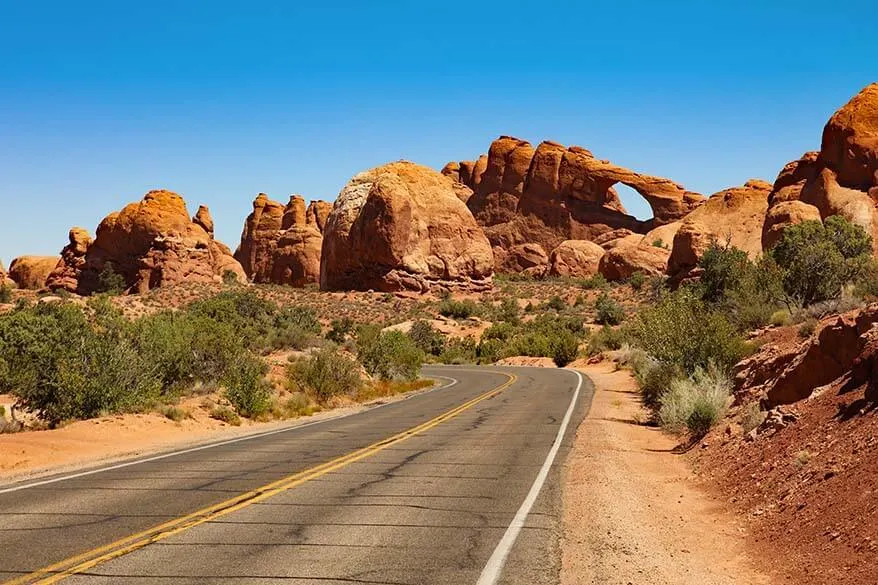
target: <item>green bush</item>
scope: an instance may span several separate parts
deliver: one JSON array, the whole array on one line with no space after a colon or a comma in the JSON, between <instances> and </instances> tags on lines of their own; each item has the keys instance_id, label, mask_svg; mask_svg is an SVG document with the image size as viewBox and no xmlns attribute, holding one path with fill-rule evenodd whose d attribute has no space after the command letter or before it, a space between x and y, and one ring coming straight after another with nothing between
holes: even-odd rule
<instances>
[{"instance_id":1,"label":"green bush","mask_svg":"<svg viewBox=\"0 0 878 585\"><path fill-rule=\"evenodd\" d=\"M559 296L555 295L548 300L545 304L546 309L560 312L564 310L568 307L567 303Z\"/></svg>"},{"instance_id":2,"label":"green bush","mask_svg":"<svg viewBox=\"0 0 878 585\"><path fill-rule=\"evenodd\" d=\"M520 329L519 327L508 322L493 323L489 328L484 331L482 335L482 340L494 340L505 341L513 337Z\"/></svg>"},{"instance_id":3,"label":"green bush","mask_svg":"<svg viewBox=\"0 0 878 585\"><path fill-rule=\"evenodd\" d=\"M225 388L225 397L240 415L249 418L257 417L264 414L270 409L272 392L270 384L264 379L268 369L267 365L258 357L251 355L244 355L236 364L228 369L222 381Z\"/></svg>"},{"instance_id":4,"label":"green bush","mask_svg":"<svg viewBox=\"0 0 878 585\"><path fill-rule=\"evenodd\" d=\"M602 289L607 287L608 283L605 277L601 273L596 273L590 277L582 280L580 283L582 287L587 290L596 289Z\"/></svg>"},{"instance_id":5,"label":"green bush","mask_svg":"<svg viewBox=\"0 0 878 585\"><path fill-rule=\"evenodd\" d=\"M831 216L822 223L818 221L808 221L786 228L779 242L769 253L783 272L783 285L785 292L794 303L805 306L837 297L846 283L857 280L868 269L871 253L871 237L859 226L852 224L840 216Z\"/></svg>"},{"instance_id":6,"label":"green bush","mask_svg":"<svg viewBox=\"0 0 878 585\"><path fill-rule=\"evenodd\" d=\"M466 364L475 363L478 359L476 341L470 337L462 339L449 339L439 357L439 361L444 364Z\"/></svg>"},{"instance_id":7,"label":"green bush","mask_svg":"<svg viewBox=\"0 0 878 585\"><path fill-rule=\"evenodd\" d=\"M354 396L360 390L362 383L358 363L332 348L324 348L307 357L298 359L287 366L286 375L288 383L313 397L318 403L323 404L335 396Z\"/></svg>"},{"instance_id":8,"label":"green bush","mask_svg":"<svg viewBox=\"0 0 878 585\"><path fill-rule=\"evenodd\" d=\"M85 312L78 306L65 303L48 303L19 307L0 317L0 355L5 376L0 377L0 391L14 395L22 407L54 426L65 420L98 416L103 413L130 411L146 408L157 399L161 390L161 382L154 367L140 356L127 338L125 330L105 327L115 327L113 319L107 319L102 329L90 324Z\"/></svg>"},{"instance_id":9,"label":"green bush","mask_svg":"<svg viewBox=\"0 0 878 585\"><path fill-rule=\"evenodd\" d=\"M692 290L684 288L666 296L655 305L641 310L629 325L628 334L636 344L659 361L679 366L687 374L694 373L697 368L707 368L712 362L723 371L730 371L733 365L745 356L749 348L734 326L723 313L709 309Z\"/></svg>"},{"instance_id":10,"label":"green bush","mask_svg":"<svg viewBox=\"0 0 878 585\"><path fill-rule=\"evenodd\" d=\"M562 330L551 340L552 350L552 358L555 364L559 367L564 367L573 361L578 357L579 345L579 341L574 334L566 330Z\"/></svg>"},{"instance_id":11,"label":"green bush","mask_svg":"<svg viewBox=\"0 0 878 585\"><path fill-rule=\"evenodd\" d=\"M709 303L719 303L726 298L727 291L737 287L740 279L750 265L750 261L746 252L734 247L729 243L722 245L713 240L697 264L702 270L700 281L702 292L702 298Z\"/></svg>"},{"instance_id":12,"label":"green bush","mask_svg":"<svg viewBox=\"0 0 878 585\"><path fill-rule=\"evenodd\" d=\"M640 388L642 400L645 406L652 409L656 409L660 406L662 397L668 390L672 382L684 376L680 367L674 364L660 362L650 358L635 369L635 377Z\"/></svg>"},{"instance_id":13,"label":"green bush","mask_svg":"<svg viewBox=\"0 0 878 585\"><path fill-rule=\"evenodd\" d=\"M477 347L476 351L477 357L477 362L480 364L491 364L502 358L505 346L505 344L502 340L496 339L484 339L484 337Z\"/></svg>"},{"instance_id":14,"label":"green bush","mask_svg":"<svg viewBox=\"0 0 878 585\"><path fill-rule=\"evenodd\" d=\"M383 380L412 380L418 377L425 355L406 334L396 331L381 332L377 326L364 326L359 329L357 343L358 358L368 373Z\"/></svg>"},{"instance_id":15,"label":"green bush","mask_svg":"<svg viewBox=\"0 0 878 585\"><path fill-rule=\"evenodd\" d=\"M210 413L210 417L227 423L233 426L240 426L242 421L239 415L230 407L223 405L218 405L211 409Z\"/></svg>"},{"instance_id":16,"label":"green bush","mask_svg":"<svg viewBox=\"0 0 878 585\"><path fill-rule=\"evenodd\" d=\"M516 324L520 322L520 312L517 300L513 296L508 296L503 298L499 306L496 310L495 320L498 321Z\"/></svg>"},{"instance_id":17,"label":"green bush","mask_svg":"<svg viewBox=\"0 0 878 585\"><path fill-rule=\"evenodd\" d=\"M602 292L597 299L595 303L595 311L596 313L595 320L598 324L607 325L618 325L624 318L624 308L611 298L607 292Z\"/></svg>"},{"instance_id":18,"label":"green bush","mask_svg":"<svg viewBox=\"0 0 878 585\"><path fill-rule=\"evenodd\" d=\"M439 313L446 317L457 319L467 319L478 314L478 306L474 301L468 300L457 301L451 298L447 298L440 302L438 309Z\"/></svg>"},{"instance_id":19,"label":"green bush","mask_svg":"<svg viewBox=\"0 0 878 585\"><path fill-rule=\"evenodd\" d=\"M104 265L98 275L97 282L96 292L113 295L117 295L122 293L126 290L128 285L124 276L116 271L116 267L112 262L108 261Z\"/></svg>"},{"instance_id":20,"label":"green bush","mask_svg":"<svg viewBox=\"0 0 878 585\"><path fill-rule=\"evenodd\" d=\"M423 320L418 320L413 323L408 335L419 349L423 352L428 355L438 356L442 353L446 343L445 336L434 328L430 322Z\"/></svg>"},{"instance_id":21,"label":"green bush","mask_svg":"<svg viewBox=\"0 0 878 585\"><path fill-rule=\"evenodd\" d=\"M628 282L632 289L636 291L640 291L646 283L647 279L646 275L640 271L636 271L628 278Z\"/></svg>"},{"instance_id":22,"label":"green bush","mask_svg":"<svg viewBox=\"0 0 878 585\"><path fill-rule=\"evenodd\" d=\"M225 270L222 275L222 281L225 286L231 286L235 285L239 283L238 276L236 272L232 270Z\"/></svg>"},{"instance_id":23,"label":"green bush","mask_svg":"<svg viewBox=\"0 0 878 585\"><path fill-rule=\"evenodd\" d=\"M0 283L0 304L8 304L12 302L12 288L8 284L4 283Z\"/></svg>"},{"instance_id":24,"label":"green bush","mask_svg":"<svg viewBox=\"0 0 878 585\"><path fill-rule=\"evenodd\" d=\"M355 327L354 321L348 317L344 317L343 319L331 321L330 329L326 335L326 339L340 345L344 343L353 332Z\"/></svg>"},{"instance_id":25,"label":"green bush","mask_svg":"<svg viewBox=\"0 0 878 585\"><path fill-rule=\"evenodd\" d=\"M608 325L604 325L601 329L591 335L588 340L588 354L593 356L609 350L617 350L621 348L625 340L625 335L621 330L613 328Z\"/></svg>"}]
</instances>

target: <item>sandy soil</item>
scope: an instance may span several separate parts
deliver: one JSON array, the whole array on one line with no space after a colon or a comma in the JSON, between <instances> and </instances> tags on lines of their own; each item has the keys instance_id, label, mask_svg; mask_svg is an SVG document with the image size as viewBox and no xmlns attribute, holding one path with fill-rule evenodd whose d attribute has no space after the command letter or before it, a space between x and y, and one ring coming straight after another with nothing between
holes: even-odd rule
<instances>
[{"instance_id":1,"label":"sandy soil","mask_svg":"<svg viewBox=\"0 0 878 585\"><path fill-rule=\"evenodd\" d=\"M589 417L580 425L565 473L562 585L766 585L772 582L756 570L745 549L747 534L743 524L727 509L696 486L695 479L684 458L672 453L677 441L655 429L637 423L646 417L637 398L636 386L627 371L613 372L613 364L603 363L580 368L594 380L597 389Z\"/></svg>"}]
</instances>

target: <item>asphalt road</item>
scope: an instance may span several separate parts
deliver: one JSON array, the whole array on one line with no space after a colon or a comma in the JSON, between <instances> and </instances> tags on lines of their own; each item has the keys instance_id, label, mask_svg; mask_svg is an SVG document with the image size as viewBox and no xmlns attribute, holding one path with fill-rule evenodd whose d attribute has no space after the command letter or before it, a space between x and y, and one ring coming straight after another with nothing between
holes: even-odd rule
<instances>
[{"instance_id":1,"label":"asphalt road","mask_svg":"<svg viewBox=\"0 0 878 585\"><path fill-rule=\"evenodd\" d=\"M429 367L425 373L456 379L451 385L359 414L83 475L72 474L24 484L0 485L0 582L20 583L121 584L149 583L334 584L555 584L559 582L560 469L575 431L591 402L592 384L570 371L532 368Z\"/></svg>"}]
</instances>

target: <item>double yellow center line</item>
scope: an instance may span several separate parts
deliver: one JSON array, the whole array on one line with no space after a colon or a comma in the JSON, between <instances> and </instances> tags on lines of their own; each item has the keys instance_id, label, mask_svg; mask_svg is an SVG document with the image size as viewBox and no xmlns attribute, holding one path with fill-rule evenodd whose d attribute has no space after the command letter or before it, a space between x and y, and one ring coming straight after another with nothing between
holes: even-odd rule
<instances>
[{"instance_id":1,"label":"double yellow center line","mask_svg":"<svg viewBox=\"0 0 878 585\"><path fill-rule=\"evenodd\" d=\"M97 566L205 523L255 504L368 457L430 429L457 416L481 402L492 398L513 384L517 378L513 375L502 373L509 379L503 384L426 422L388 438L348 454L273 482L213 505L145 530L7 582L6 585L47 585L59 582L71 576L83 573Z\"/></svg>"}]
</instances>

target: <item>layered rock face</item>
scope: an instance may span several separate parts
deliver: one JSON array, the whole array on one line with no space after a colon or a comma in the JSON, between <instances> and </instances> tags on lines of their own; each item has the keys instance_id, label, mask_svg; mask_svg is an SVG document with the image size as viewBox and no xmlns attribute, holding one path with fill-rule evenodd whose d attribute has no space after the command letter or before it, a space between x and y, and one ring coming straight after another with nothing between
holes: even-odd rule
<instances>
[{"instance_id":1,"label":"layered rock face","mask_svg":"<svg viewBox=\"0 0 878 585\"><path fill-rule=\"evenodd\" d=\"M323 239L322 231L329 213L330 204L316 200L306 207L304 197L293 195L286 206L272 200L265 194L259 194L253 204L253 211L246 220L240 244L234 255L253 282L303 286L320 281L320 258Z\"/></svg>"},{"instance_id":2,"label":"layered rock face","mask_svg":"<svg viewBox=\"0 0 878 585\"><path fill-rule=\"evenodd\" d=\"M824 128L820 152L807 152L798 160L787 164L777 177L770 198L770 227L763 236L763 245L767 248L778 240L784 226L805 220L840 215L861 226L872 235L874 249L878 253L878 211L875 206L878 199L878 83L873 83L865 88L832 116ZM787 204L794 201L800 203L794 206Z\"/></svg>"},{"instance_id":3,"label":"layered rock face","mask_svg":"<svg viewBox=\"0 0 878 585\"><path fill-rule=\"evenodd\" d=\"M464 202L459 198L453 180L429 168L401 160L356 175L342 190L326 222L321 262L321 289L329 290L427 291L433 289L480 290L491 286L494 263L491 245Z\"/></svg>"},{"instance_id":4,"label":"layered rock face","mask_svg":"<svg viewBox=\"0 0 878 585\"><path fill-rule=\"evenodd\" d=\"M473 162L448 163L442 172L474 191L466 200L477 221L484 229L495 250L498 270L515 271L515 263L506 252L521 244L537 244L547 251L553 250L565 240L594 240L602 234L620 229L643 234L653 227L676 221L700 205L704 198L667 179L643 175L594 157L588 150L575 146L568 148L548 140L535 148L528 142L510 137L501 137L492 144L488 154ZM643 222L627 214L612 186L618 183L628 185L644 197L654 211L654 220Z\"/></svg>"},{"instance_id":5,"label":"layered rock face","mask_svg":"<svg viewBox=\"0 0 878 585\"><path fill-rule=\"evenodd\" d=\"M8 276L20 289L37 290L44 288L48 277L55 267L59 260L58 256L22 256L13 260L10 265Z\"/></svg>"},{"instance_id":6,"label":"layered rock face","mask_svg":"<svg viewBox=\"0 0 878 585\"><path fill-rule=\"evenodd\" d=\"M141 202L129 204L120 211L109 215L98 226L95 241L90 241L86 232L78 228L71 229L69 245L64 248L61 260L49 276L48 287L55 289L64 288L82 294L90 294L100 289L100 274L108 264L123 277L129 291L142 293L154 288L186 282L216 282L229 270L244 282L246 275L227 247L215 239L205 226L212 227L213 223L207 208L201 209L194 219L189 216L184 200L177 193L161 190L148 192Z\"/></svg>"}]
</instances>

